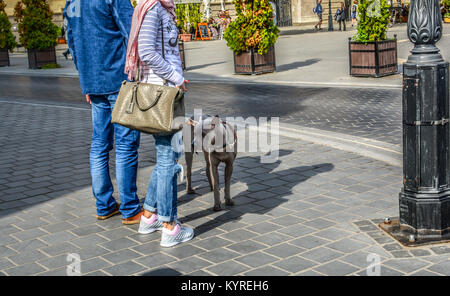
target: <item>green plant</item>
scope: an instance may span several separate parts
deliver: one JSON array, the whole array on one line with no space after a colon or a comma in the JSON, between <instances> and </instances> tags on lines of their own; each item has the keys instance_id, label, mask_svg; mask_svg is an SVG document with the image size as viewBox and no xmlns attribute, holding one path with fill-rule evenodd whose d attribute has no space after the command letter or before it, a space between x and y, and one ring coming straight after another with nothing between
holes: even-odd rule
<instances>
[{"instance_id":1,"label":"green plant","mask_svg":"<svg viewBox=\"0 0 450 296\"><path fill-rule=\"evenodd\" d=\"M450 0L443 0L442 3L444 7L444 17L446 18L450 18Z\"/></svg>"},{"instance_id":2,"label":"green plant","mask_svg":"<svg viewBox=\"0 0 450 296\"><path fill-rule=\"evenodd\" d=\"M187 8L186 4L177 4L175 10L176 18L176 22L178 30L180 34L186 33L188 30L187 25L187 21L186 8Z\"/></svg>"},{"instance_id":3,"label":"green plant","mask_svg":"<svg viewBox=\"0 0 450 296\"><path fill-rule=\"evenodd\" d=\"M0 0L0 48L7 48L12 52L13 50L17 45L15 38L12 32L11 31L11 24L5 11L6 4L5 4L3 0Z\"/></svg>"},{"instance_id":4,"label":"green plant","mask_svg":"<svg viewBox=\"0 0 450 296\"><path fill-rule=\"evenodd\" d=\"M245 0L234 0L235 10L236 8L237 18L231 22L225 31L224 37L227 42L227 46L234 52L238 54L253 48L257 50L260 54L266 53L276 42L279 35L279 29L274 25L272 11L272 7L268 0L248 0L246 3Z\"/></svg>"},{"instance_id":5,"label":"green plant","mask_svg":"<svg viewBox=\"0 0 450 296\"><path fill-rule=\"evenodd\" d=\"M188 13L187 18L189 25L188 31L189 30L190 31L194 30L194 32L197 28L197 24L200 23L201 23L202 15L200 11L200 4L196 3L189 3L188 6Z\"/></svg>"},{"instance_id":6,"label":"green plant","mask_svg":"<svg viewBox=\"0 0 450 296\"><path fill-rule=\"evenodd\" d=\"M188 15L189 31L194 30L194 32L197 28L197 24L202 22L202 14L200 11L200 4L196 3L189 3L188 6Z\"/></svg>"},{"instance_id":7,"label":"green plant","mask_svg":"<svg viewBox=\"0 0 450 296\"><path fill-rule=\"evenodd\" d=\"M16 22L18 22L19 38L20 43L27 49L34 49L41 50L56 46L59 29L57 25L52 22L53 13L50 8L46 0L23 0L17 3L14 14Z\"/></svg>"},{"instance_id":8,"label":"green plant","mask_svg":"<svg viewBox=\"0 0 450 296\"><path fill-rule=\"evenodd\" d=\"M369 42L386 40L387 38L386 33L390 15L389 6L386 0L360 0L358 8L359 19L357 27L357 32L353 39L355 41L366 43Z\"/></svg>"},{"instance_id":9,"label":"green plant","mask_svg":"<svg viewBox=\"0 0 450 296\"><path fill-rule=\"evenodd\" d=\"M450 0L443 0L442 3L443 5L444 3L444 6L447 10L450 9Z\"/></svg>"}]
</instances>

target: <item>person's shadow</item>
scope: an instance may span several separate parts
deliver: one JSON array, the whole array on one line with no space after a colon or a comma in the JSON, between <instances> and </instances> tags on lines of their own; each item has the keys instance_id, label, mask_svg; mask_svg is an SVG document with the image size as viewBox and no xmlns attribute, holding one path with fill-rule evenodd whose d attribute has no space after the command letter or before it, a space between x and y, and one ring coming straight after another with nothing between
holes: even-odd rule
<instances>
[{"instance_id":1,"label":"person's shadow","mask_svg":"<svg viewBox=\"0 0 450 296\"><path fill-rule=\"evenodd\" d=\"M225 208L222 212L213 219L202 224L194 228L195 233L197 236L216 227L225 222L236 220L240 220L245 213L266 214L280 205L288 201L286 197L292 194L292 189L298 184L320 173L331 171L335 166L330 163L324 163L308 166L300 166L283 170L275 170L283 162L279 158L276 162L264 164L264 167L267 171L265 178L268 182L279 179L283 176L285 176L278 186L273 185L279 189L279 193L269 192L268 196L265 196L264 191L261 191L261 184L265 184L263 180L257 182L250 176L243 179L247 186L247 190L231 197L239 199L239 198L252 193L252 198L257 200L248 203L240 204L237 200L234 206ZM211 208L190 214L179 219L183 224L215 213L212 209L213 200L211 196ZM260 161L260 156L246 156L241 158L237 158L235 164L240 163L256 163ZM178 199L178 205L187 203L196 199L187 194ZM287 156L293 152L293 150L279 150L279 157ZM194 181L194 175L199 174L201 170L192 173ZM232 178L232 185L236 182L237 178ZM270 178L272 174L276 174L277 178ZM260 192L260 196L253 194L255 192ZM223 201L223 192L221 192L221 198ZM250 179L250 181L245 181L245 179Z\"/></svg>"}]
</instances>

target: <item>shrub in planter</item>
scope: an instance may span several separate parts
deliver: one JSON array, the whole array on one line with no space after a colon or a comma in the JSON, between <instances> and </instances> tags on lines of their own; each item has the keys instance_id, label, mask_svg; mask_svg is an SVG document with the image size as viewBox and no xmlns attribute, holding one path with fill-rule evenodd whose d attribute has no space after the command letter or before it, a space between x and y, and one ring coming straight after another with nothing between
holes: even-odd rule
<instances>
[{"instance_id":1,"label":"shrub in planter","mask_svg":"<svg viewBox=\"0 0 450 296\"><path fill-rule=\"evenodd\" d=\"M443 7L443 11L442 11L445 24L446 23L450 23L450 0L444 0L442 1Z\"/></svg>"},{"instance_id":2,"label":"shrub in planter","mask_svg":"<svg viewBox=\"0 0 450 296\"><path fill-rule=\"evenodd\" d=\"M386 33L390 15L389 6L386 0L360 0L358 8L359 20L357 28L357 32L354 37L349 39L349 54L350 74L354 76L366 76L377 77L394 74L398 73L397 58L397 43L396 38L388 40Z\"/></svg>"},{"instance_id":3,"label":"shrub in planter","mask_svg":"<svg viewBox=\"0 0 450 296\"><path fill-rule=\"evenodd\" d=\"M17 22L18 22L19 38L20 43L28 50L29 68L39 68L44 65L53 63L56 64L56 60L55 45L56 47L59 28L52 21L53 14L46 0L23 0L17 3L14 14Z\"/></svg>"},{"instance_id":4,"label":"shrub in planter","mask_svg":"<svg viewBox=\"0 0 450 296\"><path fill-rule=\"evenodd\" d=\"M229 24L225 32L224 37L227 42L227 46L233 51L235 58L235 72L238 74L257 74L275 71L275 55L274 46L279 35L279 29L274 25L272 7L268 0L234 0L237 18Z\"/></svg>"},{"instance_id":5,"label":"shrub in planter","mask_svg":"<svg viewBox=\"0 0 450 296\"><path fill-rule=\"evenodd\" d=\"M188 26L187 28L188 32L186 33L194 33L197 28L198 23L202 23L202 15L200 11L200 4L196 3L190 3L188 4L187 5L188 9L187 10L187 18Z\"/></svg>"},{"instance_id":6,"label":"shrub in planter","mask_svg":"<svg viewBox=\"0 0 450 296\"><path fill-rule=\"evenodd\" d=\"M188 6L185 4L177 4L176 7L175 11L176 17L176 23L179 34L179 39L183 41L183 42L187 42L191 41L192 36L189 32L188 27L188 20L187 16L188 10L187 12Z\"/></svg>"},{"instance_id":7,"label":"shrub in planter","mask_svg":"<svg viewBox=\"0 0 450 296\"><path fill-rule=\"evenodd\" d=\"M5 11L6 5L3 0L0 0L0 66L10 66L9 59L9 55L8 50L12 52L17 45L15 38L11 31L11 24Z\"/></svg>"}]
</instances>

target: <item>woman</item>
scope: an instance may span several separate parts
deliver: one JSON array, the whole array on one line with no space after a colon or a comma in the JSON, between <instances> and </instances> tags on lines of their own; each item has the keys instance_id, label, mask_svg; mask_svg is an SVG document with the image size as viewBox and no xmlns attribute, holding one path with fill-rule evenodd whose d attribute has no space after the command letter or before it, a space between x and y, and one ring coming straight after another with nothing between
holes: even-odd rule
<instances>
[{"instance_id":1,"label":"woman","mask_svg":"<svg viewBox=\"0 0 450 296\"><path fill-rule=\"evenodd\" d=\"M129 75L130 80L136 77L138 62L140 66L140 77L142 82L163 85L166 80L167 85L177 87L186 91L178 45L178 33L175 21L175 6L172 0L141 0L135 9L133 19L128 46L126 71ZM181 154L174 151L171 144L174 133L154 135L157 155L157 162L151 177L144 205L144 211L140 222L139 233L146 234L162 229L161 246L170 247L189 240L193 238L195 232L190 228L181 226L177 219L177 176L182 168L177 162Z\"/></svg>"},{"instance_id":2,"label":"woman","mask_svg":"<svg viewBox=\"0 0 450 296\"><path fill-rule=\"evenodd\" d=\"M357 22L357 16L358 2L359 1L355 0L352 6L351 14L352 28Z\"/></svg>"},{"instance_id":3,"label":"woman","mask_svg":"<svg viewBox=\"0 0 450 296\"><path fill-rule=\"evenodd\" d=\"M343 23L343 30L346 31L346 23L345 7L343 2L340 3L340 8L337 9L335 17L339 24L339 31L341 31L342 30L341 23Z\"/></svg>"}]
</instances>

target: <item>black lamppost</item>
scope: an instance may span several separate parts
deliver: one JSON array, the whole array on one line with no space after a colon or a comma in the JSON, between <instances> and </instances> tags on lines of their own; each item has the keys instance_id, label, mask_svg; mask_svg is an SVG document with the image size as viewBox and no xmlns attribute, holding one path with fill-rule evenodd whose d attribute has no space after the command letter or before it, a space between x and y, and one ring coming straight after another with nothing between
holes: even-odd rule
<instances>
[{"instance_id":1,"label":"black lamppost","mask_svg":"<svg viewBox=\"0 0 450 296\"><path fill-rule=\"evenodd\" d=\"M415 46L403 67L403 187L399 196L400 212L400 219L397 225L387 226L385 222L382 227L388 230L400 241L406 244L417 244L450 239L450 173L449 84L449 63L444 61L435 44L442 37L442 23L440 12L439 0L412 0L408 20L408 37Z\"/></svg>"},{"instance_id":2,"label":"black lamppost","mask_svg":"<svg viewBox=\"0 0 450 296\"><path fill-rule=\"evenodd\" d=\"M331 0L329 0L329 8L328 25L328 31L333 31L333 20L332 15Z\"/></svg>"}]
</instances>

